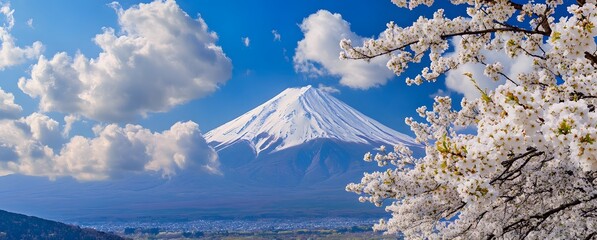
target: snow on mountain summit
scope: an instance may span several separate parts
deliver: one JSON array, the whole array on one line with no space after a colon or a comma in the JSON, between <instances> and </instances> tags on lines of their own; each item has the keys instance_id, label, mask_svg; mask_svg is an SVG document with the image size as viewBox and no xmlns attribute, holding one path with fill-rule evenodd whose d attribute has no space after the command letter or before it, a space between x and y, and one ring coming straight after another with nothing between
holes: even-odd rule
<instances>
[{"instance_id":1,"label":"snow on mountain summit","mask_svg":"<svg viewBox=\"0 0 597 240\"><path fill-rule=\"evenodd\" d=\"M310 86L299 88L288 88L270 100L235 119L209 132L204 135L207 141L215 144L215 149L219 151L239 141L248 141L257 154L267 149L277 151L302 144L315 139L333 139L346 142L363 143L371 144L378 143L395 144L400 142L406 145L417 145L412 138L389 128L359 112L327 93Z\"/></svg>"}]
</instances>

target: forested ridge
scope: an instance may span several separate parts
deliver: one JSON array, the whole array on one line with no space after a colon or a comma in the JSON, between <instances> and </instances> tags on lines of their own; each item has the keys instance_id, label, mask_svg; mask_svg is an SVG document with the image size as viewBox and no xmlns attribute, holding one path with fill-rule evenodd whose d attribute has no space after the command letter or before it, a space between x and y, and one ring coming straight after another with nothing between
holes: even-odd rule
<instances>
[{"instance_id":1,"label":"forested ridge","mask_svg":"<svg viewBox=\"0 0 597 240\"><path fill-rule=\"evenodd\" d=\"M12 213L6 211L0 210L0 239L90 239L124 239L119 236L94 230L43 219L36 217L28 216L20 214Z\"/></svg>"}]
</instances>

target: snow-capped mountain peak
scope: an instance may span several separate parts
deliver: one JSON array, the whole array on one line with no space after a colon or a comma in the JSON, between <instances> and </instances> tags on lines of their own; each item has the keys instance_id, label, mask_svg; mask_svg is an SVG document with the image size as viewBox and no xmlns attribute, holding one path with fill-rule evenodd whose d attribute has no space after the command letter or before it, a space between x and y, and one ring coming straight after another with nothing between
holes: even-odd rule
<instances>
[{"instance_id":1,"label":"snow-capped mountain peak","mask_svg":"<svg viewBox=\"0 0 597 240\"><path fill-rule=\"evenodd\" d=\"M389 128L359 112L327 93L309 85L301 88L288 88L270 100L235 119L205 134L207 142L215 143L215 149L219 151L239 141L248 141L257 154L265 150L277 151L299 145L315 139L332 139L346 142L361 143L378 143L395 144L399 142L408 145L417 145L412 138Z\"/></svg>"}]
</instances>

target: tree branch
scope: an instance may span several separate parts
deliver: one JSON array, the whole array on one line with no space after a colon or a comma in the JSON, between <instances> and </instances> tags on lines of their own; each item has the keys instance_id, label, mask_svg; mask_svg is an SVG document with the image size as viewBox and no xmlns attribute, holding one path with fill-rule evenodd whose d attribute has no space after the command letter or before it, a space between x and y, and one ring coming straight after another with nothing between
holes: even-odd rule
<instances>
[{"instance_id":1,"label":"tree branch","mask_svg":"<svg viewBox=\"0 0 597 240\"><path fill-rule=\"evenodd\" d=\"M582 203L591 201L595 199L597 199L597 194L593 195L589 199L585 200L576 199L576 200L559 206L543 213L531 216L525 219L521 219L503 228L503 232L506 233L514 230L515 227L519 225L530 222L532 219L536 219L540 220L539 224L533 224L532 228L530 229L535 229L548 218L553 215L570 207L572 207Z\"/></svg>"},{"instance_id":2,"label":"tree branch","mask_svg":"<svg viewBox=\"0 0 597 240\"><path fill-rule=\"evenodd\" d=\"M490 184L492 184L499 180L503 181L507 179L513 175L513 174L522 169L530 159L536 156L540 156L544 152L537 152L537 150L533 148L527 152L518 156L512 158L503 162L502 161L502 165L507 168L498 176L490 181ZM514 165L514 162L524 158L526 158L524 163L515 170L510 172L510 168Z\"/></svg>"},{"instance_id":3,"label":"tree branch","mask_svg":"<svg viewBox=\"0 0 597 240\"><path fill-rule=\"evenodd\" d=\"M586 236L585 240L590 240L594 237L597 236L597 232L594 232L590 233L590 234Z\"/></svg>"},{"instance_id":4,"label":"tree branch","mask_svg":"<svg viewBox=\"0 0 597 240\"><path fill-rule=\"evenodd\" d=\"M584 57L591 61L591 63L592 65L597 67L597 55L593 54L589 53L591 52L585 51L584 53Z\"/></svg>"},{"instance_id":5,"label":"tree branch","mask_svg":"<svg viewBox=\"0 0 597 240\"><path fill-rule=\"evenodd\" d=\"M581 7L586 3L586 0L577 0L578 5Z\"/></svg>"},{"instance_id":6,"label":"tree branch","mask_svg":"<svg viewBox=\"0 0 597 240\"><path fill-rule=\"evenodd\" d=\"M462 32L447 34L440 35L441 39L445 40L452 37L460 36L483 34L501 32L518 32L530 34L538 34L546 36L550 36L546 32L537 30L531 30L510 26L508 27L495 28L480 30L473 30L475 31L467 30ZM371 55L365 54L353 48L357 52L359 56L357 57L348 57L348 59L372 59L398 50L402 50L411 45L415 44L419 42L419 39L402 45L394 48L388 49L380 53L375 54Z\"/></svg>"}]
</instances>

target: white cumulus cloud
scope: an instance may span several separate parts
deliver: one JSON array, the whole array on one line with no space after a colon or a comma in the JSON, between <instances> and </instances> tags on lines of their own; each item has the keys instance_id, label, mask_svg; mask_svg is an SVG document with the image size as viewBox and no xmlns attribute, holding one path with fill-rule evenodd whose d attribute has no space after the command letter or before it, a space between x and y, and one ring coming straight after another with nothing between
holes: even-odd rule
<instances>
[{"instance_id":1,"label":"white cumulus cloud","mask_svg":"<svg viewBox=\"0 0 597 240\"><path fill-rule=\"evenodd\" d=\"M121 127L114 124L94 127L95 137L76 136L70 139L64 138L59 123L45 115L37 113L17 120L0 120L0 175L19 174L38 176L46 176L53 178L64 176L69 176L82 181L101 180L133 173L153 172L158 173L165 177L175 175L177 171L185 169L193 169L214 174L219 173L219 164L216 153L206 142L199 130L198 125L192 122L180 122L175 124L168 130L159 133L151 131L138 125L128 125Z\"/></svg>"},{"instance_id":2,"label":"white cumulus cloud","mask_svg":"<svg viewBox=\"0 0 597 240\"><path fill-rule=\"evenodd\" d=\"M56 174L52 160L54 156L54 150L48 145L52 145L56 137L60 136L59 127L59 123L42 114L35 113L31 115L17 120L0 120L0 172L3 175L17 173L28 175L55 177Z\"/></svg>"},{"instance_id":3,"label":"white cumulus cloud","mask_svg":"<svg viewBox=\"0 0 597 240\"><path fill-rule=\"evenodd\" d=\"M0 119L7 119L7 118L11 119L16 118L20 115L22 111L22 107L14 102L14 95L11 93L4 92L2 88L0 88Z\"/></svg>"},{"instance_id":4,"label":"white cumulus cloud","mask_svg":"<svg viewBox=\"0 0 597 240\"><path fill-rule=\"evenodd\" d=\"M377 86L383 85L389 80L394 77L394 73L385 66L389 58L384 56L373 59L369 62L352 60L339 60L339 53L342 51L339 44L342 39L350 39L354 45L359 45L366 39L359 36L350 30L350 25L347 21L343 20L340 14L333 14L325 10L320 10L304 19L300 26L301 29L304 34L304 39L300 40L296 49L294 59L294 67L297 72L304 73L311 77L317 77L329 75L340 77L340 83L351 88L366 89Z\"/></svg>"},{"instance_id":5,"label":"white cumulus cloud","mask_svg":"<svg viewBox=\"0 0 597 240\"><path fill-rule=\"evenodd\" d=\"M208 172L218 173L218 166L217 155L213 149L209 147L198 129L198 125L192 122L179 123L173 125L170 129L160 133L155 133L138 125L128 125L121 127L113 124L95 129L96 135L93 139L80 136L73 137L62 149L59 155L55 157L56 168L60 171L60 175L69 175L81 180L98 180L120 175L130 172L138 172L149 171L160 172L164 176L172 176L179 170L187 168L202 168Z\"/></svg>"},{"instance_id":6,"label":"white cumulus cloud","mask_svg":"<svg viewBox=\"0 0 597 240\"><path fill-rule=\"evenodd\" d=\"M13 14L14 14L14 10L10 8L10 3L3 3L0 9L0 13L4 18L4 22L0 29L0 40L1 44L0 49L0 70L4 70L5 68L23 63L28 60L38 58L44 49L42 42L37 41L30 46L20 47L16 45L14 37L10 34L15 22Z\"/></svg>"},{"instance_id":7,"label":"white cumulus cloud","mask_svg":"<svg viewBox=\"0 0 597 240\"><path fill-rule=\"evenodd\" d=\"M104 28L102 33L95 36L94 41L103 50L96 58L90 58L82 54L71 56L64 52L58 53L49 58L42 56L32 68L30 78L20 78L18 85L21 90L30 96L39 99L39 107L41 111L57 111L70 114L75 114L102 121L126 121L151 112L164 112L178 105L210 94L231 77L232 64L230 60L216 43L217 35L209 30L207 25L202 18L194 19L188 15L172 0L157 0L150 3L136 5L124 11L116 2L111 5L117 12L120 29L118 35L113 28Z\"/></svg>"},{"instance_id":8,"label":"white cumulus cloud","mask_svg":"<svg viewBox=\"0 0 597 240\"><path fill-rule=\"evenodd\" d=\"M68 137L72 128L73 124L77 121L80 120L79 116L75 115L68 115L64 117L65 126L62 132L63 137Z\"/></svg>"}]
</instances>

